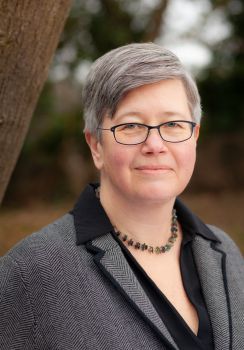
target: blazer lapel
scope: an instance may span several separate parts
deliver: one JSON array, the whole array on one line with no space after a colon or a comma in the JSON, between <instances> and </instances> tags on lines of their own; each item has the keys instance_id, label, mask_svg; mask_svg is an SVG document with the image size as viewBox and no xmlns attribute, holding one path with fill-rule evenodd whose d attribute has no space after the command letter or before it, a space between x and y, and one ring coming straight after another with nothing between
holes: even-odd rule
<instances>
[{"instance_id":1,"label":"blazer lapel","mask_svg":"<svg viewBox=\"0 0 244 350\"><path fill-rule=\"evenodd\" d=\"M229 306L229 299L225 271L225 255L222 251L217 249L213 243L197 235L193 243L193 252L206 304L212 324L215 348L217 350L227 350L231 349L231 322Z\"/></svg>"},{"instance_id":2,"label":"blazer lapel","mask_svg":"<svg viewBox=\"0 0 244 350\"><path fill-rule=\"evenodd\" d=\"M93 259L110 280L131 304L161 337L168 342L169 348L180 350L174 341L165 325L154 308L130 267L123 254L118 244L109 233L109 234L100 237L93 240L88 244L86 245L88 249L96 253Z\"/></svg>"}]
</instances>

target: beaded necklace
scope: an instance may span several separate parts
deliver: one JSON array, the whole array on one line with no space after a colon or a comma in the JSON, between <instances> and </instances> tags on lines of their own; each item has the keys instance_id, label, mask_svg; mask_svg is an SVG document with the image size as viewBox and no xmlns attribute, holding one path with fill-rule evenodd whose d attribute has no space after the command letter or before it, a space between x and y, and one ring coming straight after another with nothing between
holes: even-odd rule
<instances>
[{"instance_id":1,"label":"beaded necklace","mask_svg":"<svg viewBox=\"0 0 244 350\"><path fill-rule=\"evenodd\" d=\"M164 253L170 250L173 246L178 236L178 231L177 216L176 211L174 208L172 211L171 230L171 234L166 244L165 245L153 247L145 243L141 243L137 241L135 241L131 238L129 238L127 234L125 234L120 231L114 226L114 230L116 234L123 243L127 243L128 247L133 247L138 250L144 251L148 251L150 253L154 253L159 254ZM96 190L96 195L100 200L100 188L99 186Z\"/></svg>"}]
</instances>

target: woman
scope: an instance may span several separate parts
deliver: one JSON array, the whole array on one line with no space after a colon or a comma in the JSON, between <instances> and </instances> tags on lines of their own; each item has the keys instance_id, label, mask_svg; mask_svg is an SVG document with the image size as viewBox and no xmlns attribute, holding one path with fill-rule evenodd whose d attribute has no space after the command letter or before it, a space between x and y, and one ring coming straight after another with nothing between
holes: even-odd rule
<instances>
[{"instance_id":1,"label":"woman","mask_svg":"<svg viewBox=\"0 0 244 350\"><path fill-rule=\"evenodd\" d=\"M201 113L199 95L195 84L175 55L159 46L150 43L128 45L109 52L94 63L88 76L83 95L85 122L85 136L95 164L100 173L100 184L88 185L72 211L54 223L27 238L9 252L1 261L1 298L0 349L151 349L196 349L239 350L244 349L244 306L243 259L238 249L230 238L218 228L207 226L198 218L177 198L189 182L194 168Z\"/></svg>"}]
</instances>

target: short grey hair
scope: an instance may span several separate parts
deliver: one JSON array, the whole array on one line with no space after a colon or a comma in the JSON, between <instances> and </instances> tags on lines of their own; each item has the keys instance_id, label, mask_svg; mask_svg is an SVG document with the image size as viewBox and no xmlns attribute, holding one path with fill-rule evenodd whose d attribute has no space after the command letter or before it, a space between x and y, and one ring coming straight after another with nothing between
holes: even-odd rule
<instances>
[{"instance_id":1,"label":"short grey hair","mask_svg":"<svg viewBox=\"0 0 244 350\"><path fill-rule=\"evenodd\" d=\"M170 51L160 46L153 43L133 43L112 50L97 59L92 65L83 88L83 103L85 126L84 130L90 132L95 135L99 136L98 128L102 123L104 116L107 114L112 118L121 99L130 91L138 87L148 84L170 79L180 79L184 84L189 106L193 121L200 123L201 115L201 111L200 98L196 84L193 79L183 66L177 56Z\"/></svg>"}]
</instances>

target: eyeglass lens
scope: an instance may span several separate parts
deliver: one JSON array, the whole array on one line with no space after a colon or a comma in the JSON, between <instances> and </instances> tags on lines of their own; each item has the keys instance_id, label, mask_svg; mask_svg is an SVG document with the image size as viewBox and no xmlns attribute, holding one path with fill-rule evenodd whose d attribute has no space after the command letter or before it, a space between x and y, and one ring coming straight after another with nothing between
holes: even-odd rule
<instances>
[{"instance_id":1,"label":"eyeglass lens","mask_svg":"<svg viewBox=\"0 0 244 350\"><path fill-rule=\"evenodd\" d=\"M137 123L124 123L126 124L119 125L114 128L114 135L117 142L125 144L136 144L145 142L147 138L151 128L145 125ZM174 121L172 122L164 123L154 128L157 128L159 132L161 137L166 141L171 142L180 142L184 141L188 139L192 136L193 126L190 122L184 121Z\"/></svg>"}]
</instances>

